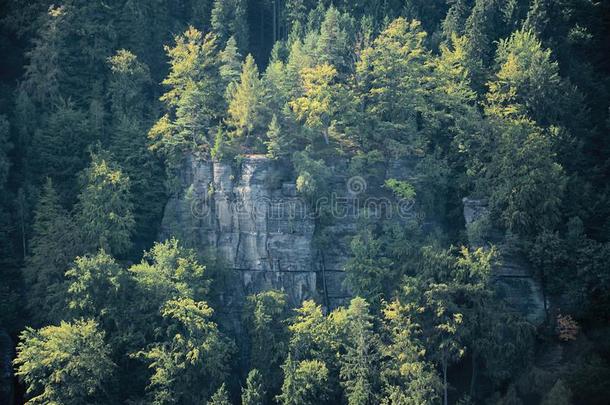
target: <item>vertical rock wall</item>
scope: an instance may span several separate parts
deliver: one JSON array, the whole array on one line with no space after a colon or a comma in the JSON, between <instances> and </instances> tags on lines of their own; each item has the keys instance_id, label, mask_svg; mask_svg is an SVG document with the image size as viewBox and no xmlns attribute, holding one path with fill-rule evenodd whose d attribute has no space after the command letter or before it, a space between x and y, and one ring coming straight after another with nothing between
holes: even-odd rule
<instances>
[{"instance_id":1,"label":"vertical rock wall","mask_svg":"<svg viewBox=\"0 0 610 405\"><path fill-rule=\"evenodd\" d=\"M292 305L297 305L304 299L316 297L320 291L316 279L319 271L313 241L315 219L308 206L301 198L297 197L294 183L283 181L278 174L289 172L286 168L278 167L277 163L261 155L249 155L244 158L238 170L229 163L204 160L192 156L188 158L180 180L183 192L169 201L166 207L162 228L162 237L177 236L204 253L209 248L213 248L227 268L236 273L242 286L234 286L245 295L273 288L286 291Z\"/></svg>"}]
</instances>

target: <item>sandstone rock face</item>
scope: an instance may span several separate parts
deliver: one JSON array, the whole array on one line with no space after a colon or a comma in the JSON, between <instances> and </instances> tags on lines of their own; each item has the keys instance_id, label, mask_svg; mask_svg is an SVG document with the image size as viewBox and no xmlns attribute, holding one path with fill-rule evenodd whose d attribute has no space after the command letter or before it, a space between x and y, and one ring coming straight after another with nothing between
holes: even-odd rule
<instances>
[{"instance_id":1,"label":"sandstone rock face","mask_svg":"<svg viewBox=\"0 0 610 405\"><path fill-rule=\"evenodd\" d=\"M531 322L535 324L541 324L546 317L544 296L540 282L533 275L531 268L521 255L513 249L511 242L505 238L495 229L487 229L482 239L488 243L494 243L500 252L500 265L492 268L492 274L496 281L498 295L506 300L509 305L524 316ZM471 231L487 221L489 213L487 201L482 199L463 198L464 215L467 231ZM481 235L474 237L472 232L468 232L471 246L476 247L485 247L485 244L481 243Z\"/></svg>"},{"instance_id":2,"label":"sandstone rock face","mask_svg":"<svg viewBox=\"0 0 610 405\"><path fill-rule=\"evenodd\" d=\"M366 196L366 182L357 176L349 178L345 167L338 161L331 178L330 190L335 198L333 219L321 229L312 205L298 196L291 169L261 155L248 155L243 158L240 165L203 159L192 155L187 158L180 177L179 193L170 199L166 206L162 226L162 238L174 236L204 255L214 253L233 276L231 284L221 294L228 305L241 302L249 294L274 289L286 291L291 306L298 306L305 299L313 298L329 309L346 304L352 295L344 284L346 263L350 256L349 243L357 231L359 212L354 211ZM544 320L545 308L540 285L521 256L514 253L510 243L496 230L485 228L488 223L488 209L486 200L467 198L463 200L466 226L473 247L484 247L492 242L500 249L502 264L493 269L499 292L514 308L524 314L535 324ZM375 182L378 189L384 178L395 178L413 181L413 162L390 162ZM317 245L316 238L322 237L326 242Z\"/></svg>"},{"instance_id":3,"label":"sandstone rock face","mask_svg":"<svg viewBox=\"0 0 610 405\"><path fill-rule=\"evenodd\" d=\"M291 172L262 155L249 155L244 158L238 170L229 163L212 161L189 157L182 172L181 189L186 191L170 199L166 207L162 228L162 237L177 236L202 253L211 248L220 258L227 268L234 272L242 284L235 287L238 297L270 289L285 290L291 304L297 306L305 299L329 297L327 287L342 292L343 276L325 277L323 256L331 257L339 262L331 264L342 270L345 259L319 252L314 245L315 216L309 205L297 195L294 181L283 179L278 174Z\"/></svg>"}]
</instances>

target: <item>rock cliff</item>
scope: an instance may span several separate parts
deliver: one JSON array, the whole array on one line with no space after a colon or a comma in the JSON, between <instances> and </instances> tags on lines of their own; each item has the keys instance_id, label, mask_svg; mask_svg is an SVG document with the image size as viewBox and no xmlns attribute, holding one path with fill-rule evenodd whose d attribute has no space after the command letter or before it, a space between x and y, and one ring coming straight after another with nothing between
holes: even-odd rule
<instances>
[{"instance_id":1,"label":"rock cliff","mask_svg":"<svg viewBox=\"0 0 610 405\"><path fill-rule=\"evenodd\" d=\"M330 188L340 201L332 221L321 226L315 208L297 194L293 170L262 155L247 155L237 164L208 160L191 155L186 159L179 181L179 192L170 199L166 206L162 226L162 238L176 236L203 254L212 251L235 277L225 292L225 302L240 301L248 294L273 289L286 291L290 305L297 306L305 299L314 298L330 309L346 302L350 295L344 284L344 268L350 254L349 242L357 230L358 222L353 209L363 202L357 201L358 195L367 185L363 178L347 176L345 168L339 169L339 162L330 177ZM531 321L537 323L544 319L545 307L540 285L523 259L513 251L509 242L497 230L487 229L488 213L486 200L464 198L463 202L465 222L471 246L485 246L492 243L499 247L502 264L494 268L494 275L500 292L515 309L527 315ZM391 162L383 172L386 178L407 178L406 174L413 173L413 163ZM326 239L322 250L316 240L320 236ZM363 184L350 184L355 180Z\"/></svg>"},{"instance_id":2,"label":"rock cliff","mask_svg":"<svg viewBox=\"0 0 610 405\"><path fill-rule=\"evenodd\" d=\"M320 252L314 244L316 217L309 204L297 195L294 180L290 175L291 169L261 155L248 155L243 158L238 167L230 163L212 161L189 156L180 177L180 188L182 192L170 199L166 207L162 227L162 237L177 236L201 252L212 247L224 264L236 274L241 283L236 289L239 296L273 288L285 291L291 304L297 305L306 298L318 298L329 306L335 306L334 300L347 297L348 293L344 290L342 273L343 265L347 259L346 244L337 239L330 252ZM332 232L345 236L346 228L340 227Z\"/></svg>"}]
</instances>

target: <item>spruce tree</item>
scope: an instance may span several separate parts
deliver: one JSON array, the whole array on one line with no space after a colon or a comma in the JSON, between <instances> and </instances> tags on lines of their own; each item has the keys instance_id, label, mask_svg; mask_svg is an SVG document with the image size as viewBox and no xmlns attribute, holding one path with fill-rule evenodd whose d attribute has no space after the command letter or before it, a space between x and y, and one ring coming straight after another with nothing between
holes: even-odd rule
<instances>
[{"instance_id":1,"label":"spruce tree","mask_svg":"<svg viewBox=\"0 0 610 405\"><path fill-rule=\"evenodd\" d=\"M380 356L378 351L380 342L373 330L373 318L369 311L369 304L363 298L353 298L347 311L347 329L346 350L341 359L341 366L340 375L347 400L349 405L364 405L378 403L378 381Z\"/></svg>"},{"instance_id":2,"label":"spruce tree","mask_svg":"<svg viewBox=\"0 0 610 405\"><path fill-rule=\"evenodd\" d=\"M96 320L102 328L108 332L118 333L120 328L126 320L124 310L128 302L127 281L127 273L116 260L101 249L97 254L78 257L72 266L65 274L69 286L67 290L67 304L70 312L76 316Z\"/></svg>"},{"instance_id":3,"label":"spruce tree","mask_svg":"<svg viewBox=\"0 0 610 405\"><path fill-rule=\"evenodd\" d=\"M333 65L340 73L347 73L351 66L349 54L354 47L345 26L345 18L335 7L331 6L326 12L320 28L320 34L317 42L316 51L316 58L318 63Z\"/></svg>"},{"instance_id":4,"label":"spruce tree","mask_svg":"<svg viewBox=\"0 0 610 405\"><path fill-rule=\"evenodd\" d=\"M65 209L61 206L59 196L55 190L52 182L49 178L43 188L34 213L33 234L30 240L29 253L25 260L24 277L27 287L27 301L30 314L36 325L48 322L55 322L62 318L67 286L64 281L64 274L70 264L83 250L79 232Z\"/></svg>"},{"instance_id":5,"label":"spruce tree","mask_svg":"<svg viewBox=\"0 0 610 405\"><path fill-rule=\"evenodd\" d=\"M226 387L224 383L223 383L217 391L215 392L207 403L209 405L231 405Z\"/></svg>"},{"instance_id":6,"label":"spruce tree","mask_svg":"<svg viewBox=\"0 0 610 405\"><path fill-rule=\"evenodd\" d=\"M266 393L264 389L263 382L263 378L261 373L256 369L252 369L248 374L246 382L246 387L242 387L241 401L242 399L242 405L262 405L265 403L265 399Z\"/></svg>"},{"instance_id":7,"label":"spruce tree","mask_svg":"<svg viewBox=\"0 0 610 405\"><path fill-rule=\"evenodd\" d=\"M148 87L151 81L147 66L138 61L137 57L127 50L119 50L108 62L112 73L109 86L109 96L111 101L112 121L112 133L109 151L131 181L131 193L135 223L134 250L139 253L149 245L158 231L159 220L165 199L164 172L161 164L149 149L146 133L150 124L145 101Z\"/></svg>"},{"instance_id":8,"label":"spruce tree","mask_svg":"<svg viewBox=\"0 0 610 405\"><path fill-rule=\"evenodd\" d=\"M312 405L322 403L327 400L329 392L328 383L328 370L326 366L323 362L316 360L306 360L299 362L295 361L289 356L287 361L282 368L284 371L284 380L281 394L275 398L281 405Z\"/></svg>"},{"instance_id":9,"label":"spruce tree","mask_svg":"<svg viewBox=\"0 0 610 405\"><path fill-rule=\"evenodd\" d=\"M256 64L252 55L248 55L242 69L239 82L235 88L229 102L228 111L227 124L234 129L234 137L245 139L246 143L251 142L250 136L259 134L264 127L265 121L265 110L263 102L263 89Z\"/></svg>"},{"instance_id":10,"label":"spruce tree","mask_svg":"<svg viewBox=\"0 0 610 405\"><path fill-rule=\"evenodd\" d=\"M288 308L285 294L274 290L248 296L245 309L244 320L249 332L250 354L250 368L255 369L257 374L264 382L266 388L271 392L277 392L281 385L280 367L286 357L288 349L288 331L286 327L286 321L288 317Z\"/></svg>"},{"instance_id":11,"label":"spruce tree","mask_svg":"<svg viewBox=\"0 0 610 405\"><path fill-rule=\"evenodd\" d=\"M90 166L85 170L82 177L83 185L76 207L76 221L82 234L89 251L93 252L101 248L115 255L122 255L128 252L132 245L131 239L134 229L133 206L130 187L130 180L123 172L120 167L110 160L106 152L92 153Z\"/></svg>"},{"instance_id":12,"label":"spruce tree","mask_svg":"<svg viewBox=\"0 0 610 405\"><path fill-rule=\"evenodd\" d=\"M274 114L269 125L266 135L267 135L267 140L265 144L267 148L267 156L273 159L279 159L290 155L292 151L293 141L290 136L281 127L278 121L276 113Z\"/></svg>"},{"instance_id":13,"label":"spruce tree","mask_svg":"<svg viewBox=\"0 0 610 405\"><path fill-rule=\"evenodd\" d=\"M43 121L42 127L35 132L32 142L31 153L28 157L28 176L34 184L43 184L47 177L52 178L55 186L61 198L63 203L73 203L78 191L77 174L87 166L87 149L95 140L95 135L91 130L86 112L80 109L71 101L59 101L50 111Z\"/></svg>"},{"instance_id":14,"label":"spruce tree","mask_svg":"<svg viewBox=\"0 0 610 405\"><path fill-rule=\"evenodd\" d=\"M184 403L202 403L211 393L211 389L227 377L229 356L232 345L224 338L211 318L213 311L206 302L185 298L168 300L161 308L162 324L160 331L162 339L136 354L149 364L153 372L148 387L151 398L155 403L179 402ZM199 389L192 389L195 385Z\"/></svg>"},{"instance_id":15,"label":"spruce tree","mask_svg":"<svg viewBox=\"0 0 610 405\"><path fill-rule=\"evenodd\" d=\"M211 16L211 22L212 30L218 37L219 42L223 45L227 42L230 37L234 37L240 51L244 51L248 49L249 43L249 32L247 16L247 2L244 0L215 0Z\"/></svg>"},{"instance_id":16,"label":"spruce tree","mask_svg":"<svg viewBox=\"0 0 610 405\"><path fill-rule=\"evenodd\" d=\"M202 33L190 26L183 34L175 38L175 47L165 47L170 59L170 72L162 83L170 89L160 97L166 108L166 114L159 119L148 133L153 142L153 149L158 150L167 158L171 166L176 167L181 161L183 151L199 148L209 151L211 141L208 137L208 131L219 121L225 110L224 91L219 70L220 62L218 55L216 37L212 34L208 34L204 37Z\"/></svg>"},{"instance_id":17,"label":"spruce tree","mask_svg":"<svg viewBox=\"0 0 610 405\"><path fill-rule=\"evenodd\" d=\"M242 68L242 57L238 50L235 38L232 35L228 40L226 46L219 54L221 65L219 69L220 75L223 81L223 86L226 88L225 95L228 104L230 96L233 92L235 87L239 81Z\"/></svg>"}]
</instances>

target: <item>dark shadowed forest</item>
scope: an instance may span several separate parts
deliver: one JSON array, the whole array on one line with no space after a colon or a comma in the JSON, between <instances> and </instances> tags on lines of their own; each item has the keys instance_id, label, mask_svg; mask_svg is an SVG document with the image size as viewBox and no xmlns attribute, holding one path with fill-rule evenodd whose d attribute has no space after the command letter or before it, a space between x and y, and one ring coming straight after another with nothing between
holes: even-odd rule
<instances>
[{"instance_id":1,"label":"dark shadowed forest","mask_svg":"<svg viewBox=\"0 0 610 405\"><path fill-rule=\"evenodd\" d=\"M0 404L243 404L320 405L525 404L608 404L610 387L610 2L597 0L0 0ZM255 217L226 220L220 196L231 202L267 198L267 193L303 203L315 216L272 222ZM324 203L338 198L359 212L349 220ZM333 287L344 292L339 298L328 293ZM203 201L204 213L190 201Z\"/></svg>"}]
</instances>

